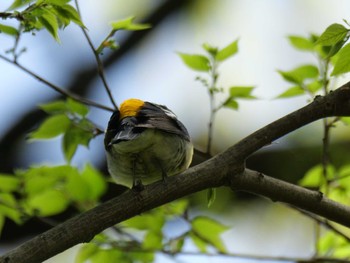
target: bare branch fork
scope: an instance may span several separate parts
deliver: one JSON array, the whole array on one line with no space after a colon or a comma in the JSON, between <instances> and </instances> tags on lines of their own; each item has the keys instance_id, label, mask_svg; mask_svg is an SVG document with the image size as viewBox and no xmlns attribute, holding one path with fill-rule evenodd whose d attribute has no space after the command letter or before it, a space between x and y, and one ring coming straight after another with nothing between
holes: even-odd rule
<instances>
[{"instance_id":1,"label":"bare branch fork","mask_svg":"<svg viewBox=\"0 0 350 263\"><path fill-rule=\"evenodd\" d=\"M144 191L138 192L131 190L71 219L28 241L4 255L0 257L0 263L41 262L77 244L90 241L94 236L107 228L146 211L185 196L208 188L226 186L236 191L246 191L269 198L274 201L284 202L298 208L326 218L350 228L350 207L344 205L331 200L324 196L319 192L306 189L245 168L245 161L251 154L281 137L314 121L331 116L350 116L350 82L323 97L316 97L312 103L264 127L245 138L225 151L204 162L189 169L180 175L167 178L165 182L160 181L145 187Z\"/></svg>"}]
</instances>

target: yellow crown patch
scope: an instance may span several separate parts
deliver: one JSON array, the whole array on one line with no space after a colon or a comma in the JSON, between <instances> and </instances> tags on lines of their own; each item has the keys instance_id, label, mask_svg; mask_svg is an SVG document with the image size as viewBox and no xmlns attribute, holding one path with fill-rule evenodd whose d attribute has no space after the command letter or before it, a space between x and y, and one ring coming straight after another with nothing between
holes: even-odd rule
<instances>
[{"instance_id":1,"label":"yellow crown patch","mask_svg":"<svg viewBox=\"0 0 350 263\"><path fill-rule=\"evenodd\" d=\"M122 119L126 117L129 117L136 116L141 107L144 105L144 101L137 99L127 99L129 100L125 100L120 106L120 110L119 108L120 114L120 119Z\"/></svg>"}]
</instances>

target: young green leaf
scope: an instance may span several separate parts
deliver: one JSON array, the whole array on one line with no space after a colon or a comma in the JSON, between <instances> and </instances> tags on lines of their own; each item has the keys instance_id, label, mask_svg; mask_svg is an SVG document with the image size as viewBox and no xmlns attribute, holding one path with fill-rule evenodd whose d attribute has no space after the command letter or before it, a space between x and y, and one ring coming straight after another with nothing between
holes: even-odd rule
<instances>
[{"instance_id":1,"label":"young green leaf","mask_svg":"<svg viewBox=\"0 0 350 263\"><path fill-rule=\"evenodd\" d=\"M117 21L111 23L111 25L114 31L121 30L130 30L132 31L149 29L151 26L148 24L141 24L133 23L133 21L135 18L136 17L132 16L125 19Z\"/></svg>"},{"instance_id":2,"label":"young green leaf","mask_svg":"<svg viewBox=\"0 0 350 263\"><path fill-rule=\"evenodd\" d=\"M315 93L321 89L323 85L321 81L317 79L316 80L310 83L306 84L306 89L310 92L314 94Z\"/></svg>"},{"instance_id":3,"label":"young green leaf","mask_svg":"<svg viewBox=\"0 0 350 263\"><path fill-rule=\"evenodd\" d=\"M304 176L299 182L300 185L306 187L311 187L318 188L322 186L325 182L325 179L323 175L323 169L321 165L316 165L307 171ZM333 166L328 166L327 169L327 173L331 179L335 175L335 171Z\"/></svg>"},{"instance_id":4,"label":"young green leaf","mask_svg":"<svg viewBox=\"0 0 350 263\"><path fill-rule=\"evenodd\" d=\"M7 10L13 10L19 8L23 6L28 5L31 3L35 2L35 0L15 0Z\"/></svg>"},{"instance_id":5,"label":"young green leaf","mask_svg":"<svg viewBox=\"0 0 350 263\"><path fill-rule=\"evenodd\" d=\"M17 190L20 185L20 181L19 178L14 175L2 174L0 174L0 192L12 192L16 190Z\"/></svg>"},{"instance_id":6,"label":"young green leaf","mask_svg":"<svg viewBox=\"0 0 350 263\"><path fill-rule=\"evenodd\" d=\"M77 101L70 98L68 98L66 102L67 108L73 113L75 113L83 117L84 117L88 114L89 110L89 108L85 105Z\"/></svg>"},{"instance_id":7,"label":"young green leaf","mask_svg":"<svg viewBox=\"0 0 350 263\"><path fill-rule=\"evenodd\" d=\"M30 211L34 214L41 216L50 216L61 213L62 212L68 207L69 203L67 199L63 194L63 193L58 190L52 189L48 189L45 191L41 192L41 193L31 197L26 200L26 204L28 207L29 211Z\"/></svg>"},{"instance_id":8,"label":"young green leaf","mask_svg":"<svg viewBox=\"0 0 350 263\"><path fill-rule=\"evenodd\" d=\"M64 181L68 175L77 172L76 168L68 165L62 165L60 166L55 166L51 167L47 166L33 167L25 171L17 171L15 175L22 177L24 181L24 188L23 190L26 196L33 196L38 194L47 189L51 189L57 186L62 185L62 181Z\"/></svg>"},{"instance_id":9,"label":"young green leaf","mask_svg":"<svg viewBox=\"0 0 350 263\"><path fill-rule=\"evenodd\" d=\"M197 234L191 233L190 233L189 237L190 237L195 245L199 250L200 252L205 253L207 250L207 242L206 242L201 238L196 235Z\"/></svg>"},{"instance_id":10,"label":"young green leaf","mask_svg":"<svg viewBox=\"0 0 350 263\"><path fill-rule=\"evenodd\" d=\"M212 206L211 205L215 202L216 196L216 189L214 188L209 188L207 191L207 206L208 208Z\"/></svg>"},{"instance_id":11,"label":"young green leaf","mask_svg":"<svg viewBox=\"0 0 350 263\"><path fill-rule=\"evenodd\" d=\"M58 114L60 115L56 115L48 117L40 126L37 130L29 134L29 138L30 140L41 139L48 139L53 138L57 136L66 132L71 122L67 116L63 114Z\"/></svg>"},{"instance_id":12,"label":"young green leaf","mask_svg":"<svg viewBox=\"0 0 350 263\"><path fill-rule=\"evenodd\" d=\"M91 165L87 164L81 173L81 176L87 186L87 187L89 194L89 200L93 200L96 201L100 198L102 194L104 194L107 188L106 180L105 179L103 175Z\"/></svg>"},{"instance_id":13,"label":"young green leaf","mask_svg":"<svg viewBox=\"0 0 350 263\"><path fill-rule=\"evenodd\" d=\"M36 5L45 4L55 5L60 6L64 5L71 1L72 0L37 0L36 3Z\"/></svg>"},{"instance_id":14,"label":"young green leaf","mask_svg":"<svg viewBox=\"0 0 350 263\"><path fill-rule=\"evenodd\" d=\"M239 106L238 102L233 98L231 97L229 97L223 104L224 107L229 108L234 110L238 110Z\"/></svg>"},{"instance_id":15,"label":"young green leaf","mask_svg":"<svg viewBox=\"0 0 350 263\"><path fill-rule=\"evenodd\" d=\"M76 24L82 27L85 27L81 20L81 19L77 11L73 6L66 4L62 5L54 5L53 7L56 11L59 16L57 17L60 19L65 19L68 21L72 21ZM70 23L66 23L65 26L66 26Z\"/></svg>"},{"instance_id":16,"label":"young green leaf","mask_svg":"<svg viewBox=\"0 0 350 263\"><path fill-rule=\"evenodd\" d=\"M0 33L2 33L13 36L17 36L19 33L17 29L11 26L7 26L7 25L0 24Z\"/></svg>"},{"instance_id":17,"label":"young green leaf","mask_svg":"<svg viewBox=\"0 0 350 263\"><path fill-rule=\"evenodd\" d=\"M1 237L2 232L5 222L5 216L2 215L1 210L0 208L0 235Z\"/></svg>"},{"instance_id":18,"label":"young green leaf","mask_svg":"<svg viewBox=\"0 0 350 263\"><path fill-rule=\"evenodd\" d=\"M318 68L313 65L304 65L289 71L283 71L279 70L278 73L287 81L296 84L300 85L303 84L304 80L309 79L317 78L319 74Z\"/></svg>"},{"instance_id":19,"label":"young green leaf","mask_svg":"<svg viewBox=\"0 0 350 263\"><path fill-rule=\"evenodd\" d=\"M88 261L93 255L99 251L99 247L95 244L91 242L92 243L85 243L79 250L75 258L75 263L83 263L88 262Z\"/></svg>"},{"instance_id":20,"label":"young green leaf","mask_svg":"<svg viewBox=\"0 0 350 263\"><path fill-rule=\"evenodd\" d=\"M41 23L48 31L54 38L57 42L61 42L60 41L58 34L58 31L59 27L56 16L53 14L49 12L45 12L45 13L38 17L38 18Z\"/></svg>"},{"instance_id":21,"label":"young green leaf","mask_svg":"<svg viewBox=\"0 0 350 263\"><path fill-rule=\"evenodd\" d=\"M222 61L234 55L238 52L238 40L236 40L234 41L222 49L218 51L215 57L216 60L221 62Z\"/></svg>"},{"instance_id":22,"label":"young green leaf","mask_svg":"<svg viewBox=\"0 0 350 263\"><path fill-rule=\"evenodd\" d=\"M211 218L202 216L197 216L199 217L196 217L191 221L192 229L198 237L199 237L208 244L213 246L214 247L220 252L225 253L226 249L220 237L221 234L229 228Z\"/></svg>"},{"instance_id":23,"label":"young green leaf","mask_svg":"<svg viewBox=\"0 0 350 263\"><path fill-rule=\"evenodd\" d=\"M334 76L345 73L350 72L350 44L346 44L339 52L339 54L338 58L335 63L334 68L331 74L333 76Z\"/></svg>"},{"instance_id":24,"label":"young green leaf","mask_svg":"<svg viewBox=\"0 0 350 263\"><path fill-rule=\"evenodd\" d=\"M205 50L210 54L215 57L218 51L218 48L216 47L214 47L207 43L204 43L202 46L204 50Z\"/></svg>"},{"instance_id":25,"label":"young green leaf","mask_svg":"<svg viewBox=\"0 0 350 263\"><path fill-rule=\"evenodd\" d=\"M249 99L255 99L255 97L251 95L252 92L255 87L251 87L235 86L234 87L230 87L229 92L229 93L232 98Z\"/></svg>"},{"instance_id":26,"label":"young green leaf","mask_svg":"<svg viewBox=\"0 0 350 263\"><path fill-rule=\"evenodd\" d=\"M69 128L64 135L62 145L65 158L69 163L77 150L78 145L82 145L88 147L90 141L93 137L94 135L92 129L91 130L89 126L88 128L87 120L82 120L77 124L72 122Z\"/></svg>"},{"instance_id":27,"label":"young green leaf","mask_svg":"<svg viewBox=\"0 0 350 263\"><path fill-rule=\"evenodd\" d=\"M349 29L345 28L343 25L335 23L331 25L324 31L316 42L316 44L317 44L325 46L332 46L344 40L344 38L348 35Z\"/></svg>"},{"instance_id":28,"label":"young green leaf","mask_svg":"<svg viewBox=\"0 0 350 263\"><path fill-rule=\"evenodd\" d=\"M81 202L89 200L91 200L89 194L90 196L89 190L90 190L87 184L80 174L77 171L75 172L67 175L66 182L65 186L66 194L72 200L77 202Z\"/></svg>"},{"instance_id":29,"label":"young green leaf","mask_svg":"<svg viewBox=\"0 0 350 263\"><path fill-rule=\"evenodd\" d=\"M288 36L288 38L292 46L299 50L304 51L312 51L315 49L314 42L312 39L304 38L306 37L296 36Z\"/></svg>"},{"instance_id":30,"label":"young green leaf","mask_svg":"<svg viewBox=\"0 0 350 263\"><path fill-rule=\"evenodd\" d=\"M209 71L211 67L210 66L210 62L208 58L202 55L188 54L178 52L179 55L184 63L189 67L194 70L201 71Z\"/></svg>"},{"instance_id":31,"label":"young green leaf","mask_svg":"<svg viewBox=\"0 0 350 263\"><path fill-rule=\"evenodd\" d=\"M277 98L289 98L298 96L306 94L305 93L305 91L299 86L294 86L288 89L284 92L277 96Z\"/></svg>"},{"instance_id":32,"label":"young green leaf","mask_svg":"<svg viewBox=\"0 0 350 263\"><path fill-rule=\"evenodd\" d=\"M145 234L144 239L142 245L142 247L146 250L157 250L155 249L161 250L162 248L162 242L163 236L161 232L162 231L157 232L151 231L149 231Z\"/></svg>"},{"instance_id":33,"label":"young green leaf","mask_svg":"<svg viewBox=\"0 0 350 263\"><path fill-rule=\"evenodd\" d=\"M12 194L8 193L0 193L0 201L1 199L0 206L0 215L3 216L4 216L19 224L22 222L22 218L21 217L22 213L23 212L18 209L18 205L16 199Z\"/></svg>"},{"instance_id":34,"label":"young green leaf","mask_svg":"<svg viewBox=\"0 0 350 263\"><path fill-rule=\"evenodd\" d=\"M138 230L144 230L156 232L161 232L161 230L165 222L165 217L163 213L156 212L156 210L152 212L140 216L131 218L123 222L123 225L129 227L134 228Z\"/></svg>"},{"instance_id":35,"label":"young green leaf","mask_svg":"<svg viewBox=\"0 0 350 263\"><path fill-rule=\"evenodd\" d=\"M64 113L68 110L67 109L65 101L59 100L57 101L55 101L43 104L40 104L39 107L47 113L52 114Z\"/></svg>"},{"instance_id":36,"label":"young green leaf","mask_svg":"<svg viewBox=\"0 0 350 263\"><path fill-rule=\"evenodd\" d=\"M165 214L173 216L180 216L184 214L188 207L189 203L188 199L181 199L170 203L167 205L163 206Z\"/></svg>"}]
</instances>

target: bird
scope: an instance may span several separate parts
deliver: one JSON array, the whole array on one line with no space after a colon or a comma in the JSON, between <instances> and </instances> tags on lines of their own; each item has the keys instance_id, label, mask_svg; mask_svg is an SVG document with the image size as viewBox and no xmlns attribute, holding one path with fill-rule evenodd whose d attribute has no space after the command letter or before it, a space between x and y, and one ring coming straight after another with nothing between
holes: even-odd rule
<instances>
[{"instance_id":1,"label":"bird","mask_svg":"<svg viewBox=\"0 0 350 263\"><path fill-rule=\"evenodd\" d=\"M192 160L193 152L193 146L188 132L184 125L180 122L175 114L166 106L133 98L124 101L119 108L115 110L109 120L104 139L108 171L116 183L130 188L142 190L145 185L161 180L165 180L169 176L179 174L188 168Z\"/></svg>"}]
</instances>

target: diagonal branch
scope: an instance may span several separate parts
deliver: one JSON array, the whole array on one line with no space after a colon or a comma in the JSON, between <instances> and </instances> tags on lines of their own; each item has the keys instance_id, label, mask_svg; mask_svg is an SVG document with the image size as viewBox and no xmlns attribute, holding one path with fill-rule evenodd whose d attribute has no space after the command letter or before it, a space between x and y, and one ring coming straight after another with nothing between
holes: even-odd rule
<instances>
[{"instance_id":1,"label":"diagonal branch","mask_svg":"<svg viewBox=\"0 0 350 263\"><path fill-rule=\"evenodd\" d=\"M168 178L165 182L161 181L147 186L142 192L128 191L117 197L73 218L26 242L17 248L0 257L0 263L40 262L57 254L79 243L90 241L95 235L103 230L127 219L154 208L187 195L212 187L228 186L237 191L246 191L269 198L275 201L283 202L334 221L350 228L350 207L341 204L324 197L321 193L303 188L244 168L244 160L255 151L277 139L309 123L322 118L332 116L350 116L350 82L324 97L318 97L314 102L266 126L242 140L224 152L198 165L191 168L179 175Z\"/></svg>"},{"instance_id":2,"label":"diagonal branch","mask_svg":"<svg viewBox=\"0 0 350 263\"><path fill-rule=\"evenodd\" d=\"M115 110L106 106L95 102L71 92L69 90L65 90L59 87L45 79L41 77L32 71L21 64L6 57L0 54L0 58L7 62L12 64L16 66L23 71L35 78L39 81L43 83L60 94L66 97L68 97L87 105L99 108L105 110L109 111L113 111Z\"/></svg>"}]
</instances>

